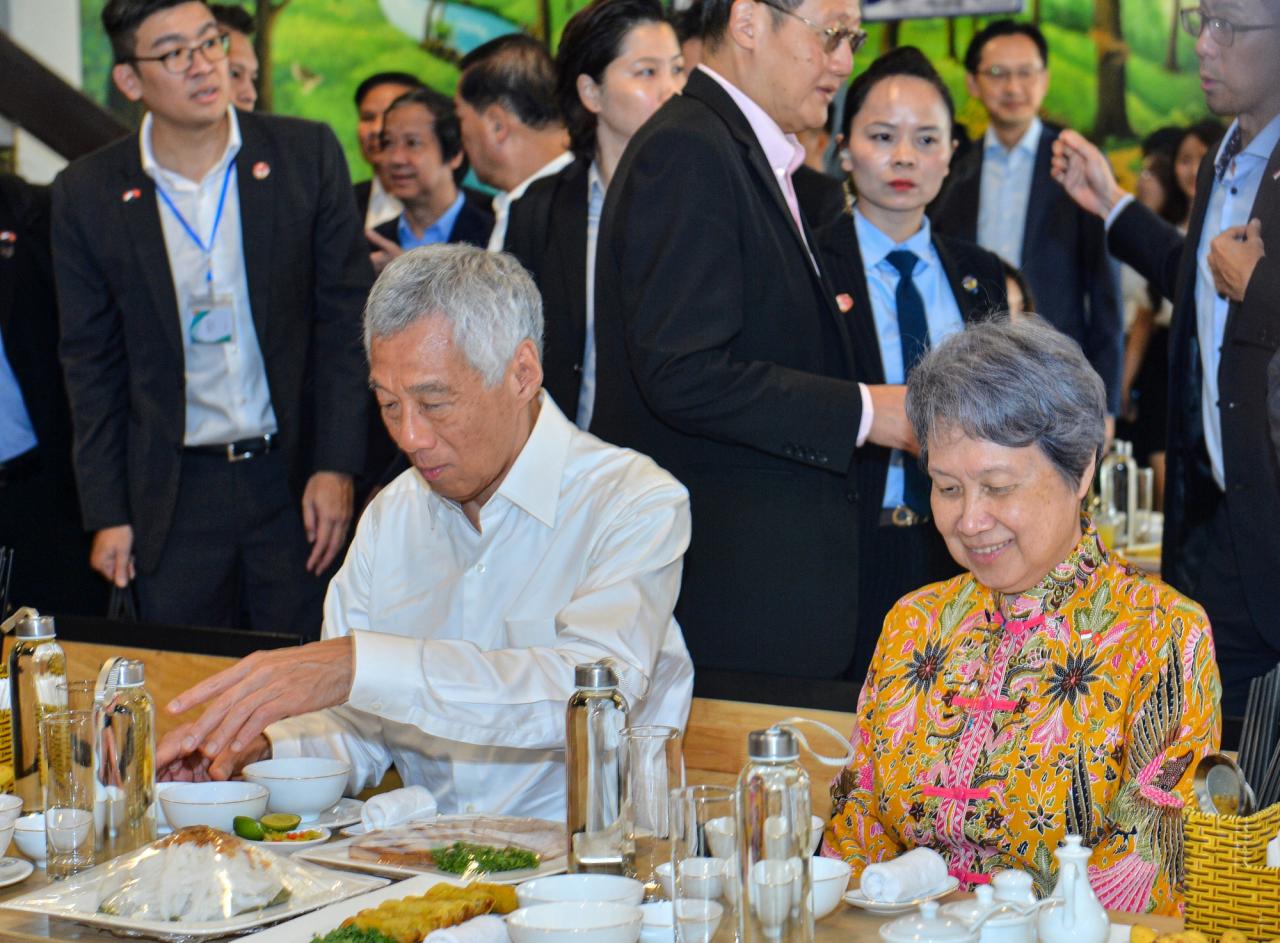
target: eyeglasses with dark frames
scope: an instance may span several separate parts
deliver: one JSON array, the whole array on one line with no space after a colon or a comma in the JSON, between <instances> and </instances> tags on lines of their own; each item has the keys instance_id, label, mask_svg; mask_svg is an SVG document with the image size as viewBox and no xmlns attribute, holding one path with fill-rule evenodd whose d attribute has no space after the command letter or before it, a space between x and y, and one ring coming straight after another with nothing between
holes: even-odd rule
<instances>
[{"instance_id":1,"label":"eyeglasses with dark frames","mask_svg":"<svg viewBox=\"0 0 1280 943\"><path fill-rule=\"evenodd\" d=\"M1212 41L1223 47L1229 47L1233 44L1236 34L1264 30L1276 29L1280 24L1238 24L1224 18L1209 16L1203 8L1184 8L1179 11L1180 22L1185 32L1195 38L1199 39L1207 25Z\"/></svg>"},{"instance_id":2,"label":"eyeglasses with dark frames","mask_svg":"<svg viewBox=\"0 0 1280 943\"><path fill-rule=\"evenodd\" d=\"M838 26L824 27L770 0L756 0L770 8L800 21L822 37L824 52L828 55L834 54L842 42L848 41L852 54L856 54L867 41L868 34L859 28Z\"/></svg>"},{"instance_id":3,"label":"eyeglasses with dark frames","mask_svg":"<svg viewBox=\"0 0 1280 943\"><path fill-rule=\"evenodd\" d=\"M227 33L205 39L191 45L177 47L157 56L133 56L125 61L136 62L158 62L167 72L177 75L185 74L192 66L195 54L199 52L208 64L226 59L229 51L230 37Z\"/></svg>"}]
</instances>

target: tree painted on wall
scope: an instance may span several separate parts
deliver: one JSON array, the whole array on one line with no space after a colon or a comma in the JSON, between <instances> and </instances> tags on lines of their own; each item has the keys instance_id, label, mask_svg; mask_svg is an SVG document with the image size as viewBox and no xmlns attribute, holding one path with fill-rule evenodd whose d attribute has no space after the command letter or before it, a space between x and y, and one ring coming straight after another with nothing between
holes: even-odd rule
<instances>
[{"instance_id":1,"label":"tree painted on wall","mask_svg":"<svg viewBox=\"0 0 1280 943\"><path fill-rule=\"evenodd\" d=\"M1097 51L1097 107L1094 137L1100 141L1109 137L1126 138L1133 135L1129 121L1125 96L1126 88L1126 64L1129 54L1129 48L1123 37L1121 18L1121 0L1094 0L1094 13L1092 35Z\"/></svg>"},{"instance_id":2,"label":"tree painted on wall","mask_svg":"<svg viewBox=\"0 0 1280 943\"><path fill-rule=\"evenodd\" d=\"M269 112L273 110L273 90L271 49L273 28L279 15L288 5L291 0L258 0L255 9L255 27L254 42L255 52L259 61L258 101L257 109Z\"/></svg>"}]
</instances>

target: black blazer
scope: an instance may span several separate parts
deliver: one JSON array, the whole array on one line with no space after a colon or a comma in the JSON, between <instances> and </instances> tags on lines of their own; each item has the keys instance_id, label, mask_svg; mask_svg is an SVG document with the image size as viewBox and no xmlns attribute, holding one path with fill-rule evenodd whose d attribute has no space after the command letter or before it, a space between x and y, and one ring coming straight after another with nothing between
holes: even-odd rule
<instances>
[{"instance_id":1,"label":"black blazer","mask_svg":"<svg viewBox=\"0 0 1280 943\"><path fill-rule=\"evenodd\" d=\"M480 248L487 248L488 239L494 224L494 218L489 199L483 194L463 187L460 192L464 195L464 202L447 242L451 244L465 243ZM376 226L375 231L385 238L399 245L399 216Z\"/></svg>"},{"instance_id":2,"label":"black blazer","mask_svg":"<svg viewBox=\"0 0 1280 943\"><path fill-rule=\"evenodd\" d=\"M13 175L0 175L0 230L13 236L0 243L0 336L3 340L4 354L18 382L46 470L70 474L71 442L69 408L58 358L58 318L51 259L50 236L50 188L32 185Z\"/></svg>"},{"instance_id":3,"label":"black blazer","mask_svg":"<svg viewBox=\"0 0 1280 943\"><path fill-rule=\"evenodd\" d=\"M1050 175L1052 145L1061 129L1045 124L1038 146L1029 197L1020 266L1033 296L1038 313L1078 342L1106 385L1109 413L1118 413L1122 375L1124 339L1122 307L1116 275L1108 256L1103 220L1077 206ZM984 146L979 139L954 160L946 186L929 211L935 228L940 233L976 243Z\"/></svg>"},{"instance_id":4,"label":"black blazer","mask_svg":"<svg viewBox=\"0 0 1280 943\"><path fill-rule=\"evenodd\" d=\"M834 222L844 212L846 203L844 188L840 181L826 174L802 164L793 174L792 181L801 211L810 227L816 229Z\"/></svg>"},{"instance_id":5,"label":"black blazer","mask_svg":"<svg viewBox=\"0 0 1280 943\"><path fill-rule=\"evenodd\" d=\"M179 316L152 178L142 170L137 135L131 135L72 163L54 183L54 261L62 323L61 355L73 414L76 468L86 529L93 530L128 523L133 526L137 564L144 573L157 566L176 502L185 422L184 365ZM297 494L317 469L356 474L362 467L365 437L367 376L361 343L361 311L373 276L341 146L328 126L296 119L242 112L237 115L243 142L236 160L244 255L251 306L283 449Z\"/></svg>"},{"instance_id":6,"label":"black blazer","mask_svg":"<svg viewBox=\"0 0 1280 943\"><path fill-rule=\"evenodd\" d=\"M372 178L370 179L356 183L353 187L356 203L357 218L363 223L366 216L371 196Z\"/></svg>"},{"instance_id":7,"label":"black blazer","mask_svg":"<svg viewBox=\"0 0 1280 943\"><path fill-rule=\"evenodd\" d=\"M1226 502L1247 609L1254 625L1274 647L1280 647L1280 625L1275 618L1271 585L1280 569L1280 466L1269 432L1267 370L1280 348L1280 256L1270 253L1258 262L1242 302L1229 305L1218 375L1226 491L1224 496L1213 481L1204 444L1201 407L1202 375L1196 312L1196 257L1212 187L1214 151L1202 162L1186 237L1135 201L1118 215L1110 228L1109 245L1114 254L1148 279L1175 305L1170 333L1170 388L1162 577L1185 593L1194 588L1202 560L1191 534L1208 519L1220 498ZM1263 244L1280 245L1280 148L1271 154L1249 217L1261 220Z\"/></svg>"},{"instance_id":8,"label":"black blazer","mask_svg":"<svg viewBox=\"0 0 1280 943\"><path fill-rule=\"evenodd\" d=\"M867 281L852 216L847 212L834 222L816 231L815 238L822 265L837 293L848 295L853 302L849 315L853 333L857 379L868 384L886 383ZM973 243L934 233L933 242L964 322L968 324L1008 307L1002 264L997 256ZM891 451L880 446L868 445L860 450L859 475L864 533L873 533L877 527ZM929 526L928 531L937 536L936 530Z\"/></svg>"},{"instance_id":9,"label":"black blazer","mask_svg":"<svg viewBox=\"0 0 1280 943\"><path fill-rule=\"evenodd\" d=\"M812 678L836 677L849 663L855 646L857 590L856 493L850 473L861 412L848 320L836 308L833 290L817 270L749 122L715 80L695 69L682 95L671 98L633 137L607 192L597 251L596 292L597 392L592 432L650 455L690 490L694 526L677 613L696 666Z\"/></svg>"},{"instance_id":10,"label":"black blazer","mask_svg":"<svg viewBox=\"0 0 1280 943\"><path fill-rule=\"evenodd\" d=\"M520 199L511 204L504 250L514 255L535 279L542 295L544 316L543 386L567 416L573 417L577 409L581 383L586 333L586 269L590 158L579 157L555 175L534 181Z\"/></svg>"}]
</instances>

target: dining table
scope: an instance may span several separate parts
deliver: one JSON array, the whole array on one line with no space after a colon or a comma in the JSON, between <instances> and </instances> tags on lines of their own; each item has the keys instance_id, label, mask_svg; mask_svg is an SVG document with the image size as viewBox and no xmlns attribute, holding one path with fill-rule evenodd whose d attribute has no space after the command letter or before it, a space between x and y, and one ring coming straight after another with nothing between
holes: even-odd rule
<instances>
[{"instance_id":1,"label":"dining table","mask_svg":"<svg viewBox=\"0 0 1280 943\"><path fill-rule=\"evenodd\" d=\"M119 943L120 937L102 930L57 918L51 918L0 908L0 941L19 943L43 943L47 941L66 941L70 943ZM897 917L875 916L843 901L833 913L815 923L815 943L879 943L881 927ZM1179 918L1119 913L1112 913L1112 924L1141 924L1163 932L1176 932L1184 927ZM18 885L0 890L0 901L25 893L49 883L43 870L38 869L32 876ZM251 935L222 938L252 941ZM959 899L966 895L956 894L949 899ZM310 943L303 938L298 943Z\"/></svg>"}]
</instances>

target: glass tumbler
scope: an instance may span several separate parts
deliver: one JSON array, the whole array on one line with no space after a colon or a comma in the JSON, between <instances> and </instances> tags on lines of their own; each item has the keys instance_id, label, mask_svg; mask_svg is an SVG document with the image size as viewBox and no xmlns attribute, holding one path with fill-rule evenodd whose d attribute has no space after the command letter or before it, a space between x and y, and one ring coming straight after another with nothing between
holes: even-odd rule
<instances>
[{"instance_id":1,"label":"glass tumbler","mask_svg":"<svg viewBox=\"0 0 1280 943\"><path fill-rule=\"evenodd\" d=\"M634 726L622 730L620 746L624 873L645 885L645 901L665 899L657 868L659 864L670 861L671 853L670 841L669 800L671 789L684 787L685 775L680 730L667 726Z\"/></svg>"},{"instance_id":2,"label":"glass tumbler","mask_svg":"<svg viewBox=\"0 0 1280 943\"><path fill-rule=\"evenodd\" d=\"M41 739L48 771L45 787L45 810L47 873L51 879L63 878L93 866L95 855L94 804L95 795L94 754L95 712L91 710L67 710L45 714L40 720Z\"/></svg>"},{"instance_id":3,"label":"glass tumbler","mask_svg":"<svg viewBox=\"0 0 1280 943\"><path fill-rule=\"evenodd\" d=\"M732 943L736 937L739 874L734 803L735 791L732 787L701 785L672 790L670 806L672 841L672 883L671 892L676 943Z\"/></svg>"}]
</instances>

